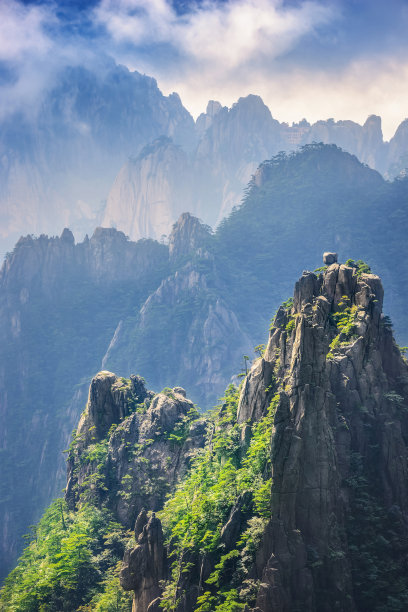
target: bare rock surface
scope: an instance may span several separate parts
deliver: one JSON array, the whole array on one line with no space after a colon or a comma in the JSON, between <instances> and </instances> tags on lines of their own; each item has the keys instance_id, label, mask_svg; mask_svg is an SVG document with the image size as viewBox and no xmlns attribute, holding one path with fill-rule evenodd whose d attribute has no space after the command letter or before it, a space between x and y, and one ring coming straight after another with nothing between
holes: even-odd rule
<instances>
[{"instance_id":1,"label":"bare rock surface","mask_svg":"<svg viewBox=\"0 0 408 612\"><path fill-rule=\"evenodd\" d=\"M256 612L303 610L362 610L361 595L355 587L360 559L351 554L356 536L350 525L354 520L364 523L358 503L360 491L355 487L356 477L363 478L370 495L386 513L395 508L405 517L408 513L408 419L408 370L382 314L383 289L379 277L372 274L358 274L355 269L334 263L323 274L305 273L296 284L293 305L278 310L264 356L255 363L243 386L238 413L239 422L258 420L269 404L272 391L280 393L272 442L272 478L271 519L266 530L257 568L261 581ZM406 517L398 529L403 539L408 526ZM402 564L405 548L398 560Z\"/></svg>"}]
</instances>

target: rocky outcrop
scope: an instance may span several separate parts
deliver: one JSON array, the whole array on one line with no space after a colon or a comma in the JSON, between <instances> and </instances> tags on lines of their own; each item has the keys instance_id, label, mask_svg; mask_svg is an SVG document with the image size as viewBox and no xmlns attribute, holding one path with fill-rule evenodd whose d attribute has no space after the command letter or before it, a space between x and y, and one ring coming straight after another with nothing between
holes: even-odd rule
<instances>
[{"instance_id":1,"label":"rocky outcrop","mask_svg":"<svg viewBox=\"0 0 408 612\"><path fill-rule=\"evenodd\" d=\"M141 511L137 518L135 526L135 537L137 544L133 549L128 549L125 554L120 575L120 581L122 588L127 591L134 590L133 612L160 612L160 596L162 592L161 584L168 576L167 556L162 528L160 520L155 517L154 513L148 518L145 511Z\"/></svg>"},{"instance_id":2,"label":"rocky outcrop","mask_svg":"<svg viewBox=\"0 0 408 612\"><path fill-rule=\"evenodd\" d=\"M67 484L65 497L71 508L75 508L77 504L91 499L96 503L105 503L111 508L122 524L131 527L143 508L155 511L161 509L166 495L185 473L196 449L203 446L206 422L200 418L192 402L186 398L186 391L180 387L169 388L158 394L146 390L144 381L138 375L127 379L121 378L110 372L104 371L94 377L90 387L87 406L79 422L69 454Z\"/></svg>"},{"instance_id":3,"label":"rocky outcrop","mask_svg":"<svg viewBox=\"0 0 408 612\"><path fill-rule=\"evenodd\" d=\"M176 261L183 257L185 258L197 251L202 250L208 245L211 229L207 226L203 225L197 218L188 213L183 213L174 225L171 233L169 237L169 252L170 260Z\"/></svg>"},{"instance_id":4,"label":"rocky outcrop","mask_svg":"<svg viewBox=\"0 0 408 612\"><path fill-rule=\"evenodd\" d=\"M280 393L272 441L272 485L271 516L257 560L257 570L261 583L257 600L257 612L304 610L358 610L381 609L382 587L388 594L393 592L393 581L401 580L407 550L406 542L408 503L408 417L408 368L393 340L391 329L381 313L383 294L380 278L371 274L359 274L355 269L334 263L320 276L306 271L296 285L293 304L278 310L264 356L254 366L243 387L238 414L239 421L255 420L265 413L273 390ZM400 519L392 525L400 544L397 549L389 542L379 551L373 530L378 529L386 539L388 527L379 516L392 516L396 511ZM393 558L395 577L381 573L381 555L387 564ZM379 575L385 582L378 588ZM368 572L367 558L374 573Z\"/></svg>"},{"instance_id":5,"label":"rocky outcrop","mask_svg":"<svg viewBox=\"0 0 408 612\"><path fill-rule=\"evenodd\" d=\"M153 240L144 240L137 243L129 241L124 233L111 228L97 227L90 239L86 237L83 242L75 243L74 236L68 228L64 229L60 237L49 237L45 235L35 238L31 235L20 237L12 253L8 254L0 270L0 287L3 293L7 291L14 293L17 289L23 294L22 303L27 302L31 291L53 291L56 284L76 278L88 278L90 282L107 283L139 280L167 263L168 256L167 249Z\"/></svg>"}]
</instances>

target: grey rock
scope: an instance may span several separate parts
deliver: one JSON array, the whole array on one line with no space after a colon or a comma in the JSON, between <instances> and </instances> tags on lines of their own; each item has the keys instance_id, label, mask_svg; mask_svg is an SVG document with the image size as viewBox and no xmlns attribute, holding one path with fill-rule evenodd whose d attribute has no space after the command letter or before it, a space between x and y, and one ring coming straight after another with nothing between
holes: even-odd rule
<instances>
[{"instance_id":1,"label":"grey rock","mask_svg":"<svg viewBox=\"0 0 408 612\"><path fill-rule=\"evenodd\" d=\"M125 552L122 568L120 574L120 582L123 589L134 591L133 612L145 612L149 609L154 610L153 602L160 598L161 592L160 582L167 578L167 558L161 522L153 513L139 537L136 546L132 549Z\"/></svg>"},{"instance_id":2,"label":"grey rock","mask_svg":"<svg viewBox=\"0 0 408 612\"><path fill-rule=\"evenodd\" d=\"M338 262L338 254L334 252L326 252L324 253L323 254L323 261L325 265L331 265Z\"/></svg>"},{"instance_id":3,"label":"grey rock","mask_svg":"<svg viewBox=\"0 0 408 612\"><path fill-rule=\"evenodd\" d=\"M280 309L275 318L263 358L256 361L243 384L238 409L238 422L257 421L266 412L272 396L277 394L278 404L275 416L271 451L272 477L271 519L265 531L262 545L257 553L256 569L260 584L256 606L257 612L287 612L300 608L308 612L329 611L334 600L340 611L351 612L357 609L347 537L347 522L352 512L352 500L347 483L352 473L352 459L357 452L362 458L365 478L370 482L373 462L378 479L373 484L378 496L378 503L389 509L397 505L408 517L408 446L406 433L408 429L408 367L402 358L389 330L381 322L383 290L380 278L372 274L358 276L353 268L334 263L321 275L305 272L296 284L292 310ZM351 332L338 332L332 314L342 311L354 318L355 324ZM225 541L238 522L235 508L223 530ZM392 404L396 396L388 393L391 388L398 395L399 411ZM296 323L289 334L285 326L292 318ZM401 525L400 538L408 528L407 519ZM331 551L336 551L336 562L330 562ZM339 334L340 342L331 348L331 343ZM321 583L329 597L322 596Z\"/></svg>"}]
</instances>

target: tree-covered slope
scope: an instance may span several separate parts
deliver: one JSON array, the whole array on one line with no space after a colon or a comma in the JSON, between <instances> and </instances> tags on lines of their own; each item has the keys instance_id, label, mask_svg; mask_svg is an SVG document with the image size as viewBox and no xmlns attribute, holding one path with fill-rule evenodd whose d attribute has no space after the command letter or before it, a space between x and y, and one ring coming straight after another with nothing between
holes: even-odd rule
<instances>
[{"instance_id":1,"label":"tree-covered slope","mask_svg":"<svg viewBox=\"0 0 408 612\"><path fill-rule=\"evenodd\" d=\"M407 343L408 317L405 305L405 289L408 278L408 244L405 238L408 230L408 181L405 177L391 183L386 181L376 172L359 162L357 158L342 151L335 146L315 144L305 146L299 154L281 154L262 164L252 179L243 202L221 225L215 234L217 260L230 302L249 327L259 334L265 325L265 315L270 309L270 304L277 305L290 291L290 280L296 273L300 264L311 271L318 265L323 251L330 250L338 251L341 258L365 259L381 274L386 290L386 311L392 316L398 338Z\"/></svg>"},{"instance_id":2,"label":"tree-covered slope","mask_svg":"<svg viewBox=\"0 0 408 612\"><path fill-rule=\"evenodd\" d=\"M366 271L368 266L332 264L320 273L305 272L296 284L293 297L278 308L264 353L257 359L239 388L230 386L220 404L202 419L180 386L155 394L147 390L141 377L120 378L105 370L93 379L87 404L69 451L66 501L58 500L45 512L16 568L8 578L0 596L0 608L9 611L130 611L128 592L132 592L133 612L239 612L338 611L345 612L403 612L408 604L408 581L406 576L408 493L408 365L394 341L389 321L382 313L383 290L380 277ZM119 573L118 559L123 553L123 562Z\"/></svg>"},{"instance_id":3,"label":"tree-covered slope","mask_svg":"<svg viewBox=\"0 0 408 612\"><path fill-rule=\"evenodd\" d=\"M392 317L398 343L408 345L407 279L408 179L401 179L388 184L378 173L359 163L357 159L333 146L313 145L294 155L281 155L263 164L253 178L243 202L213 233L189 215L183 215L173 229L169 246L152 241L133 243L114 230L98 230L90 240L74 245L72 235L64 233L62 239L24 238L6 261L0 278L0 377L2 497L2 561L9 568L21 546L21 536L63 484L63 475L58 458L81 411L90 377L102 367L129 376L133 371L143 372L150 386L157 389L178 384L188 389L190 397L204 409L214 404L234 375L244 367L243 355L253 356L252 347L265 342L265 331L277 306L291 292L291 281L301 266L312 270L320 264L322 251L336 250L343 260L364 258L381 274L386 291L385 312Z\"/></svg>"}]
</instances>

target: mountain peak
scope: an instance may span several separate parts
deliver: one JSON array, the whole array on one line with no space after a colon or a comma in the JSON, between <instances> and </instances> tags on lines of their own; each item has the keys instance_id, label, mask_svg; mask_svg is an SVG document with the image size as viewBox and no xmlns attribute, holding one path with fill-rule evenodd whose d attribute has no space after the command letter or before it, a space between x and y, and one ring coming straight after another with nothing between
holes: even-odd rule
<instances>
[{"instance_id":1,"label":"mountain peak","mask_svg":"<svg viewBox=\"0 0 408 612\"><path fill-rule=\"evenodd\" d=\"M186 255L196 250L204 245L211 233L211 228L205 225L198 219L187 212L181 214L178 220L173 226L169 239L169 250L170 258L174 260Z\"/></svg>"}]
</instances>

